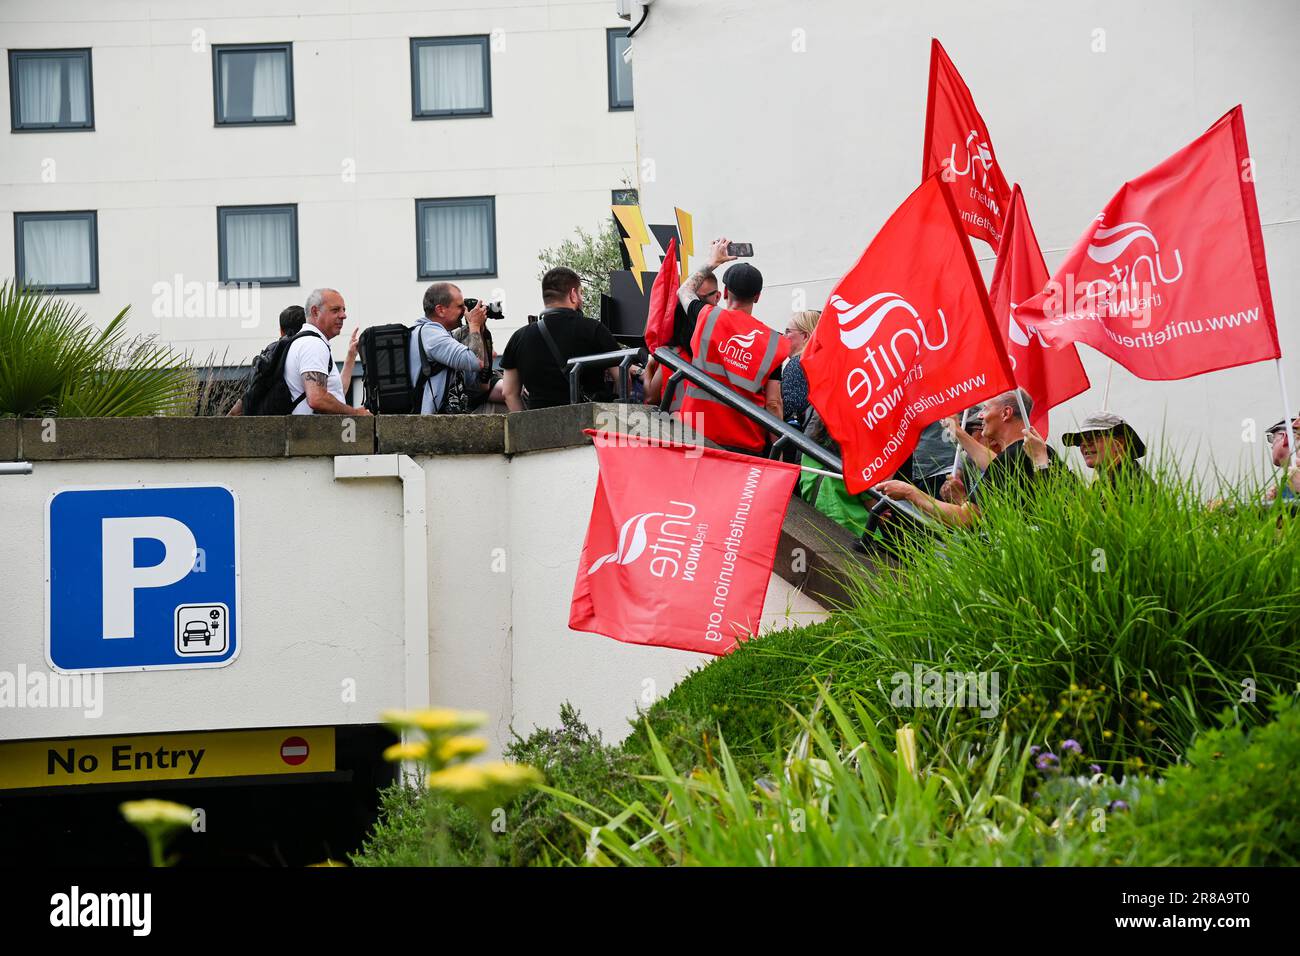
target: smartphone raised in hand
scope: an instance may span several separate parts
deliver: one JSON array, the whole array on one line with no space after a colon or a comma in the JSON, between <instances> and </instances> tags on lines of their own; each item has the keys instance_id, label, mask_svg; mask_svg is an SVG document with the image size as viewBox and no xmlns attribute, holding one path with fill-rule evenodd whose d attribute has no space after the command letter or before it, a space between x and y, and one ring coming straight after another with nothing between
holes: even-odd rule
<instances>
[{"instance_id":1,"label":"smartphone raised in hand","mask_svg":"<svg viewBox=\"0 0 1300 956\"><path fill-rule=\"evenodd\" d=\"M727 254L736 257L753 257L753 248L751 243L747 243L729 242L727 246Z\"/></svg>"}]
</instances>

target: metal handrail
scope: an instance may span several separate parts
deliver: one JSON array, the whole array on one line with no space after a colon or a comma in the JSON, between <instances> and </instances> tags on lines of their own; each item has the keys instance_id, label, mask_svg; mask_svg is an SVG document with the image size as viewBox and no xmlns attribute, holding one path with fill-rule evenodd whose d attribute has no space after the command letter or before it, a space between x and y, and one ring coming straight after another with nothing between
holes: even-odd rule
<instances>
[{"instance_id":1,"label":"metal handrail","mask_svg":"<svg viewBox=\"0 0 1300 956\"><path fill-rule=\"evenodd\" d=\"M620 401L627 401L629 390L629 368L634 358L642 351L638 348L629 348L609 352L575 357L568 360L570 396L570 404L578 404L580 391L580 376L584 366L598 365L603 368L611 367L617 360L619 367L619 376L618 385Z\"/></svg>"},{"instance_id":2,"label":"metal handrail","mask_svg":"<svg viewBox=\"0 0 1300 956\"><path fill-rule=\"evenodd\" d=\"M827 470L843 475L842 459L768 411L741 396L730 388L718 382L669 348L661 347L654 352L654 359L673 371L665 386L659 409L666 411L670 408L674 392L683 379L705 391L714 399L761 425L778 436L777 442L791 444L802 453L825 465ZM934 521L909 502L890 499L870 488L865 491L878 505L887 501L890 508L904 514L924 525L932 525Z\"/></svg>"}]
</instances>

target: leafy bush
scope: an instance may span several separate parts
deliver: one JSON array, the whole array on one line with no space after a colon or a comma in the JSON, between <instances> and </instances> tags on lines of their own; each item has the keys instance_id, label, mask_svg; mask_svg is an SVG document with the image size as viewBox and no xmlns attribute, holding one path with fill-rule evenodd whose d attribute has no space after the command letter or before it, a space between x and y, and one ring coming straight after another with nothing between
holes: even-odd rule
<instances>
[{"instance_id":1,"label":"leafy bush","mask_svg":"<svg viewBox=\"0 0 1300 956\"><path fill-rule=\"evenodd\" d=\"M526 738L516 737L504 752L509 761L538 768L553 785L595 805L615 811L642 790L634 774L642 769L636 756L604 744L599 734L589 730L576 709L566 702L560 709L560 728L553 730L536 730ZM352 862L358 866L420 866L432 864L435 855L429 843L428 819L439 819L445 828L448 854L455 865L482 865L490 860L483 842L482 829L469 810L420 788L394 784L382 791L380 817ZM582 837L563 815L563 808L550 793L532 789L504 806L504 830L496 835L496 861L516 866L532 865L579 854L583 844Z\"/></svg>"},{"instance_id":2,"label":"leafy bush","mask_svg":"<svg viewBox=\"0 0 1300 956\"><path fill-rule=\"evenodd\" d=\"M1201 736L1183 763L1169 770L1161 781L1145 781L1127 813L1112 816L1106 842L1109 863L1146 866L1294 866L1300 863L1300 793L1295 786L1294 769L1300 762L1300 708L1293 698L1277 706L1277 720L1246 732L1225 713L1224 726Z\"/></svg>"}]
</instances>

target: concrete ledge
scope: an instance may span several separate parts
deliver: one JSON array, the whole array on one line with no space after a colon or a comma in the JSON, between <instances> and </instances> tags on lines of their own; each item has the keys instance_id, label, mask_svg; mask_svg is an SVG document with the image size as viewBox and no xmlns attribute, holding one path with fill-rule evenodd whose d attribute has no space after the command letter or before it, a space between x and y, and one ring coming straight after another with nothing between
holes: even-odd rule
<instances>
[{"instance_id":1,"label":"concrete ledge","mask_svg":"<svg viewBox=\"0 0 1300 956\"><path fill-rule=\"evenodd\" d=\"M0 461L15 461L20 460L21 441L19 423L19 419L0 419Z\"/></svg>"},{"instance_id":2,"label":"concrete ledge","mask_svg":"<svg viewBox=\"0 0 1300 956\"><path fill-rule=\"evenodd\" d=\"M376 454L503 454L506 450L506 415L469 415L435 416L409 415L380 415L373 419L376 436Z\"/></svg>"},{"instance_id":3,"label":"concrete ledge","mask_svg":"<svg viewBox=\"0 0 1300 956\"><path fill-rule=\"evenodd\" d=\"M287 432L284 454L288 456L323 456L372 454L375 447L375 418L371 416L358 417L327 415L290 415L285 417Z\"/></svg>"},{"instance_id":4,"label":"concrete ledge","mask_svg":"<svg viewBox=\"0 0 1300 956\"><path fill-rule=\"evenodd\" d=\"M680 421L650 406L613 403L587 403L510 414L506 416L506 454L511 455L585 445L591 441L582 431L589 428L649 438L665 442L713 445L695 434Z\"/></svg>"},{"instance_id":5,"label":"concrete ledge","mask_svg":"<svg viewBox=\"0 0 1300 956\"><path fill-rule=\"evenodd\" d=\"M19 449L21 456L30 461L44 461L89 459L110 460L158 458L158 418L100 418L88 419L62 418L48 419L48 426L43 419L22 419L19 423L21 443Z\"/></svg>"},{"instance_id":6,"label":"concrete ledge","mask_svg":"<svg viewBox=\"0 0 1300 956\"><path fill-rule=\"evenodd\" d=\"M823 515L802 499L795 497L791 502L782 526L773 572L818 601L829 610L848 601L848 592L844 584L845 574L866 570L874 574L878 567L872 560L851 550L856 537L852 532Z\"/></svg>"},{"instance_id":7,"label":"concrete ledge","mask_svg":"<svg viewBox=\"0 0 1300 956\"><path fill-rule=\"evenodd\" d=\"M157 457L167 459L283 457L286 452L286 426L283 417L258 416L245 418L237 417L162 418L154 419L157 436Z\"/></svg>"}]
</instances>

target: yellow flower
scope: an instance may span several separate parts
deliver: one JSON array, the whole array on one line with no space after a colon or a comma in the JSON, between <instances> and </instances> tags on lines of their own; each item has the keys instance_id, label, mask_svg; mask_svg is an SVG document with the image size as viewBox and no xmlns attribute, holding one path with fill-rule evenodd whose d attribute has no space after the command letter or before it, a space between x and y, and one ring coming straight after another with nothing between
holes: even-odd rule
<instances>
[{"instance_id":1,"label":"yellow flower","mask_svg":"<svg viewBox=\"0 0 1300 956\"><path fill-rule=\"evenodd\" d=\"M387 747L383 753L383 758L387 761L394 762L423 760L427 757L430 745L426 742L400 742Z\"/></svg>"},{"instance_id":2,"label":"yellow flower","mask_svg":"<svg viewBox=\"0 0 1300 956\"><path fill-rule=\"evenodd\" d=\"M471 757L482 753L487 747L487 742L481 738L461 736L456 736L447 739L437 746L436 755L441 762L448 763L461 758Z\"/></svg>"},{"instance_id":3,"label":"yellow flower","mask_svg":"<svg viewBox=\"0 0 1300 956\"><path fill-rule=\"evenodd\" d=\"M162 825L168 827L189 827L193 819L193 809L175 802L154 799L138 800L120 803L120 812L129 823L138 826Z\"/></svg>"},{"instance_id":4,"label":"yellow flower","mask_svg":"<svg viewBox=\"0 0 1300 956\"><path fill-rule=\"evenodd\" d=\"M914 729L909 726L904 726L896 731L897 752L909 773L915 776L917 771L917 753Z\"/></svg>"},{"instance_id":5,"label":"yellow flower","mask_svg":"<svg viewBox=\"0 0 1300 956\"><path fill-rule=\"evenodd\" d=\"M486 790L490 782L482 768L469 764L460 764L431 773L427 778L426 783L429 789L442 791L453 794L467 794L476 793Z\"/></svg>"},{"instance_id":6,"label":"yellow flower","mask_svg":"<svg viewBox=\"0 0 1300 956\"><path fill-rule=\"evenodd\" d=\"M487 774L489 779L495 786L512 789L523 789L543 782L543 774L531 765L501 762L484 764L481 769Z\"/></svg>"},{"instance_id":7,"label":"yellow flower","mask_svg":"<svg viewBox=\"0 0 1300 956\"><path fill-rule=\"evenodd\" d=\"M459 711L448 708L431 708L418 710L387 710L380 716L384 723L400 729L413 728L421 729L429 733L454 733L475 728L487 721L487 714L477 711Z\"/></svg>"}]
</instances>

